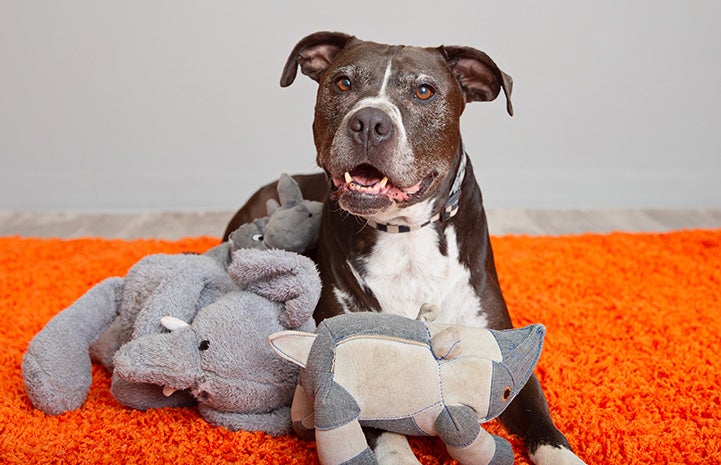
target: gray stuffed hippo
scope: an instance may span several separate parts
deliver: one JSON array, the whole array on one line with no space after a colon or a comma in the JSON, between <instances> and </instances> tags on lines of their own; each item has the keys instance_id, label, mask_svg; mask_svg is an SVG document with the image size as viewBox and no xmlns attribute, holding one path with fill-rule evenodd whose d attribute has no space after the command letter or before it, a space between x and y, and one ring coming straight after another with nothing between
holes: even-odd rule
<instances>
[{"instance_id":1,"label":"gray stuffed hippo","mask_svg":"<svg viewBox=\"0 0 721 465\"><path fill-rule=\"evenodd\" d=\"M303 368L292 406L293 427L303 436L311 435L314 428L320 462L324 465L345 464L349 465L374 464L376 460L366 441L361 426L367 426L409 435L437 435L445 442L449 455L464 465L506 465L514 463L513 451L506 440L488 433L479 425L500 414L524 386L540 357L545 329L541 324L518 329L499 331L412 320L394 315L362 312L325 319L314 334L287 330L270 336L268 340L277 354Z\"/></svg>"}]
</instances>

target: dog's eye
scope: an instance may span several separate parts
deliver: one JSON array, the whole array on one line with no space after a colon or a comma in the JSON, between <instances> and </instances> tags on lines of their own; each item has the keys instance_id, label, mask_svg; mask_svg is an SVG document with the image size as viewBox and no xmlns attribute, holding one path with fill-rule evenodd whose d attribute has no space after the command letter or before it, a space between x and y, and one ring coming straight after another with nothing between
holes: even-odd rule
<instances>
[{"instance_id":1,"label":"dog's eye","mask_svg":"<svg viewBox=\"0 0 721 465\"><path fill-rule=\"evenodd\" d=\"M210 341L208 340L202 340L199 345L198 349L201 351L204 351L208 349L210 344Z\"/></svg>"},{"instance_id":2,"label":"dog's eye","mask_svg":"<svg viewBox=\"0 0 721 465\"><path fill-rule=\"evenodd\" d=\"M255 234L251 236L251 239L256 242L261 242L264 240L264 236L261 234Z\"/></svg>"},{"instance_id":3,"label":"dog's eye","mask_svg":"<svg viewBox=\"0 0 721 465\"><path fill-rule=\"evenodd\" d=\"M431 98L434 94L435 93L434 89L430 86L425 84L419 86L416 90L415 95L418 99L423 100L427 100Z\"/></svg>"},{"instance_id":4,"label":"dog's eye","mask_svg":"<svg viewBox=\"0 0 721 465\"><path fill-rule=\"evenodd\" d=\"M340 77L336 82L336 86L339 91L344 92L351 90L352 86L351 80L347 77Z\"/></svg>"}]
</instances>

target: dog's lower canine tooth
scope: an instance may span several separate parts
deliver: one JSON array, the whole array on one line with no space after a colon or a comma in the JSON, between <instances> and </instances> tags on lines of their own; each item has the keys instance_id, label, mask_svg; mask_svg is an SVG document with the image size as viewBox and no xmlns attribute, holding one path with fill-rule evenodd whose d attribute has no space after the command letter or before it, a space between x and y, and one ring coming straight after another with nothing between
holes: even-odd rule
<instances>
[{"instance_id":1,"label":"dog's lower canine tooth","mask_svg":"<svg viewBox=\"0 0 721 465\"><path fill-rule=\"evenodd\" d=\"M384 188L386 185L388 181L388 177L386 176L385 175L378 184L381 187L379 188Z\"/></svg>"},{"instance_id":2,"label":"dog's lower canine tooth","mask_svg":"<svg viewBox=\"0 0 721 465\"><path fill-rule=\"evenodd\" d=\"M352 177L349 172L345 172L344 175L344 176L346 183L351 183L352 181Z\"/></svg>"}]
</instances>

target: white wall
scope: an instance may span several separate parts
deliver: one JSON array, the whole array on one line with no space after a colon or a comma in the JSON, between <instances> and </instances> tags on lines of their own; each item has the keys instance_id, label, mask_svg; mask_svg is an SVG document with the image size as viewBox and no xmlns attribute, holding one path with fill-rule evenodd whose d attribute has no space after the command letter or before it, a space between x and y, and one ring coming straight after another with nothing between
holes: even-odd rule
<instances>
[{"instance_id":1,"label":"white wall","mask_svg":"<svg viewBox=\"0 0 721 465\"><path fill-rule=\"evenodd\" d=\"M256 187L283 172L315 171L311 129L315 84L304 76L288 89L278 87L279 73L292 46L305 34L324 29L344 31L365 39L394 43L471 45L486 51L514 78L514 118L505 115L503 102L469 105L463 119L464 137L489 207L721 207L721 2L713 0L681 1L434 1L399 2L367 0L361 2L279 1L56 1L0 0L0 209L39 210L155 210L236 209Z\"/></svg>"}]
</instances>

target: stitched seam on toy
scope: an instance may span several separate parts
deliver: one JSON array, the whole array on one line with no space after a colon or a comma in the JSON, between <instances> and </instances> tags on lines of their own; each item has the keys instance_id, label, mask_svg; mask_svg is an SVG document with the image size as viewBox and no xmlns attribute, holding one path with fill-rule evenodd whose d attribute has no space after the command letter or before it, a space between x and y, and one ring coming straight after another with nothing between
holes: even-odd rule
<instances>
[{"instance_id":1,"label":"stitched seam on toy","mask_svg":"<svg viewBox=\"0 0 721 465\"><path fill-rule=\"evenodd\" d=\"M366 334L361 334L348 337L336 343L338 347L339 346L345 343L360 339L369 339L382 340L392 342L396 342L419 347L427 347L429 344L405 338L398 337L386 335Z\"/></svg>"},{"instance_id":2,"label":"stitched seam on toy","mask_svg":"<svg viewBox=\"0 0 721 465\"><path fill-rule=\"evenodd\" d=\"M444 391L443 386L442 369L441 365L447 363L445 360L440 360L436 358L437 364L436 364L438 384L438 389L440 397L440 402L444 409L446 407L446 403ZM435 355L430 344L432 337L428 323L426 323L426 330L428 333L428 349L435 359Z\"/></svg>"},{"instance_id":3,"label":"stitched seam on toy","mask_svg":"<svg viewBox=\"0 0 721 465\"><path fill-rule=\"evenodd\" d=\"M401 420L413 417L426 412L433 409L437 406L442 404L442 401L437 401L432 404L424 408L412 413L394 416L382 417L364 417L361 415L358 417L360 421L384 421Z\"/></svg>"}]
</instances>

